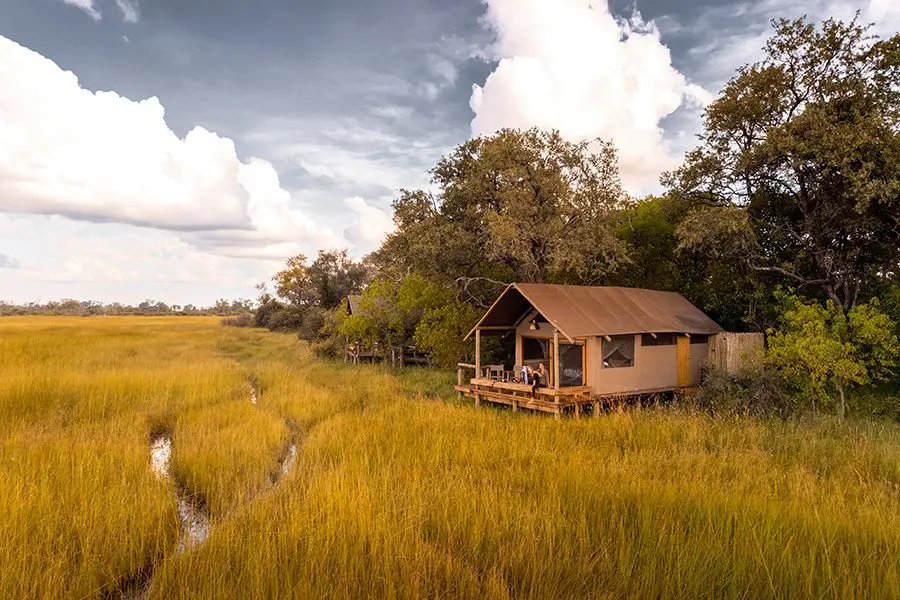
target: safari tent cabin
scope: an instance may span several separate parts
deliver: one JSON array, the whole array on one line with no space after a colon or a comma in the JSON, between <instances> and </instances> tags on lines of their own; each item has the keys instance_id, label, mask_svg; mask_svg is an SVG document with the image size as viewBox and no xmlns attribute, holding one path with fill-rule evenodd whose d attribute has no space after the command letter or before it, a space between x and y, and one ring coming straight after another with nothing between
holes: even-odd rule
<instances>
[{"instance_id":1,"label":"safari tent cabin","mask_svg":"<svg viewBox=\"0 0 900 600\"><path fill-rule=\"evenodd\" d=\"M347 338L345 341L345 352L344 361L356 364L362 362L366 362L370 363L375 362L376 357L373 349L365 347L358 341ZM348 316L359 314L359 307L361 296L357 295L347 295L346 309Z\"/></svg>"},{"instance_id":2,"label":"safari tent cabin","mask_svg":"<svg viewBox=\"0 0 900 600\"><path fill-rule=\"evenodd\" d=\"M359 304L362 296L356 295L348 295L347 298L347 304L346 306L348 315L358 314L359 309Z\"/></svg>"},{"instance_id":3,"label":"safari tent cabin","mask_svg":"<svg viewBox=\"0 0 900 600\"><path fill-rule=\"evenodd\" d=\"M375 362L379 359L377 342L373 347L367 347L358 341L347 338L345 348L345 362L351 362L355 364L362 362ZM430 356L426 353L419 350L411 340L403 345L402 353L398 353L398 357L401 366L408 365L430 365ZM346 309L348 316L359 315L362 296L358 295L347 295Z\"/></svg>"},{"instance_id":4,"label":"safari tent cabin","mask_svg":"<svg viewBox=\"0 0 900 600\"><path fill-rule=\"evenodd\" d=\"M500 386L515 389L515 384L522 384L520 373L523 365L536 369L542 361L549 373L549 389L554 390L556 403L568 388L581 391L594 398L647 394L688 388L699 384L702 366L706 363L709 337L724 331L719 325L678 293L621 287L595 287L518 283L508 286L468 335L476 338L476 371L472 386L487 379L514 385ZM515 332L515 364L511 370L494 365L482 370L480 357L481 335L507 335Z\"/></svg>"}]
</instances>

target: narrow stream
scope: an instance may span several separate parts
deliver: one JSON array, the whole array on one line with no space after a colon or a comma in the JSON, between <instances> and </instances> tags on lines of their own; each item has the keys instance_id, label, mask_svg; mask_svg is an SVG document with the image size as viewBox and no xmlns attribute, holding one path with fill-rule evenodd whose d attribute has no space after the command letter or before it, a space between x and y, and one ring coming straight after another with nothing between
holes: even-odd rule
<instances>
[{"instance_id":1,"label":"narrow stream","mask_svg":"<svg viewBox=\"0 0 900 600\"><path fill-rule=\"evenodd\" d=\"M173 483L176 497L176 504L180 522L180 531L178 547L178 553L181 554L198 546L206 540L209 534L210 524L207 516L179 487L177 483ZM172 480L171 469L172 439L169 434L162 434L153 440L151 446L151 467L156 476L161 479Z\"/></svg>"},{"instance_id":2,"label":"narrow stream","mask_svg":"<svg viewBox=\"0 0 900 600\"><path fill-rule=\"evenodd\" d=\"M285 454L280 461L279 470L279 475L274 483L276 484L290 472L296 461L297 455L297 445L293 442L288 448Z\"/></svg>"},{"instance_id":3,"label":"narrow stream","mask_svg":"<svg viewBox=\"0 0 900 600\"><path fill-rule=\"evenodd\" d=\"M258 384L255 377L251 376L248 380L250 387L250 396L251 404L256 405L258 404L259 395L259 391Z\"/></svg>"}]
</instances>

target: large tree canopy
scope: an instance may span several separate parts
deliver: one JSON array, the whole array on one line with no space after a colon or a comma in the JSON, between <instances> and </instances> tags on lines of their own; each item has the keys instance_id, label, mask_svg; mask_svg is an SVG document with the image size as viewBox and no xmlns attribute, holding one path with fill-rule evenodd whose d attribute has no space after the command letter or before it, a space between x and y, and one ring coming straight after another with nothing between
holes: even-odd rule
<instances>
[{"instance_id":1,"label":"large tree canopy","mask_svg":"<svg viewBox=\"0 0 900 600\"><path fill-rule=\"evenodd\" d=\"M819 28L801 19L777 21L763 61L740 69L719 98L707 109L700 147L689 154L682 168L665 178L675 194L695 204L695 212L682 223L679 231L684 247L732 253L757 271L779 277L798 287L815 286L846 311L856 304L878 278L897 269L900 239L900 35L880 41L856 22L825 21Z\"/></svg>"},{"instance_id":2,"label":"large tree canopy","mask_svg":"<svg viewBox=\"0 0 900 600\"><path fill-rule=\"evenodd\" d=\"M397 230L376 254L376 262L384 269L402 272L412 270L433 275L446 281L575 281L594 284L621 259L621 245L616 237L612 215L626 204L626 197L621 188L613 146L599 141L579 143L564 141L558 132L531 131L504 130L492 136L473 138L439 161L431 173L436 192L403 191L394 205Z\"/></svg>"}]
</instances>

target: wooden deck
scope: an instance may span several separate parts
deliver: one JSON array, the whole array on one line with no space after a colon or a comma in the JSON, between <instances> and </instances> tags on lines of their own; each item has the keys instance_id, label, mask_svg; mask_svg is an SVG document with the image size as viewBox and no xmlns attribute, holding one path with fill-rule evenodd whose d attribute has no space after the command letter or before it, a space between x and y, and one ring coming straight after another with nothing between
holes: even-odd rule
<instances>
[{"instance_id":1,"label":"wooden deck","mask_svg":"<svg viewBox=\"0 0 900 600\"><path fill-rule=\"evenodd\" d=\"M594 395L590 386L563 388L557 390L550 388L537 388L535 398L531 396L532 386L519 383L504 382L483 378L474 378L466 385L458 385L454 387L460 396L474 399L476 406L480 406L483 401L510 406L515 413L521 409L550 413L558 419L564 414L570 414L578 419L589 411L594 417L599 417L605 410L622 411L627 404L637 401L637 407L644 400L657 400L665 394L678 395L691 392L691 388L664 388Z\"/></svg>"},{"instance_id":2,"label":"wooden deck","mask_svg":"<svg viewBox=\"0 0 900 600\"><path fill-rule=\"evenodd\" d=\"M591 404L591 388L586 386L556 389L550 388L538 388L532 398L532 387L526 384L498 381L481 378L473 378L468 385L457 385L455 389L463 396L474 398L476 406L480 405L482 401L486 401L511 406L514 412L522 408L551 413L559 417L568 409L573 409L579 415L584 404Z\"/></svg>"}]
</instances>

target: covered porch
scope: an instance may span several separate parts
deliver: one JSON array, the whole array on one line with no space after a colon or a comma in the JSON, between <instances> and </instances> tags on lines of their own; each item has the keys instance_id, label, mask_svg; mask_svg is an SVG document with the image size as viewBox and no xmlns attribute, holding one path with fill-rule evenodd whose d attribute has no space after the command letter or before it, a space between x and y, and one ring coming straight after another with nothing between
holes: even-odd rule
<instances>
[{"instance_id":1,"label":"covered porch","mask_svg":"<svg viewBox=\"0 0 900 600\"><path fill-rule=\"evenodd\" d=\"M459 363L456 390L460 397L473 398L477 407L486 402L510 406L514 412L523 409L552 413L558 417L565 413L581 414L587 406L593 406L592 390L587 381L587 339L572 338L537 310L532 303L515 289L508 289L492 306L465 339L475 338L475 364ZM515 344L514 360L509 364L484 363L483 343L485 336L513 337ZM534 388L531 380L526 381L523 373L525 369L538 370L542 363L546 372L540 387ZM599 413L599 405L593 413Z\"/></svg>"}]
</instances>

